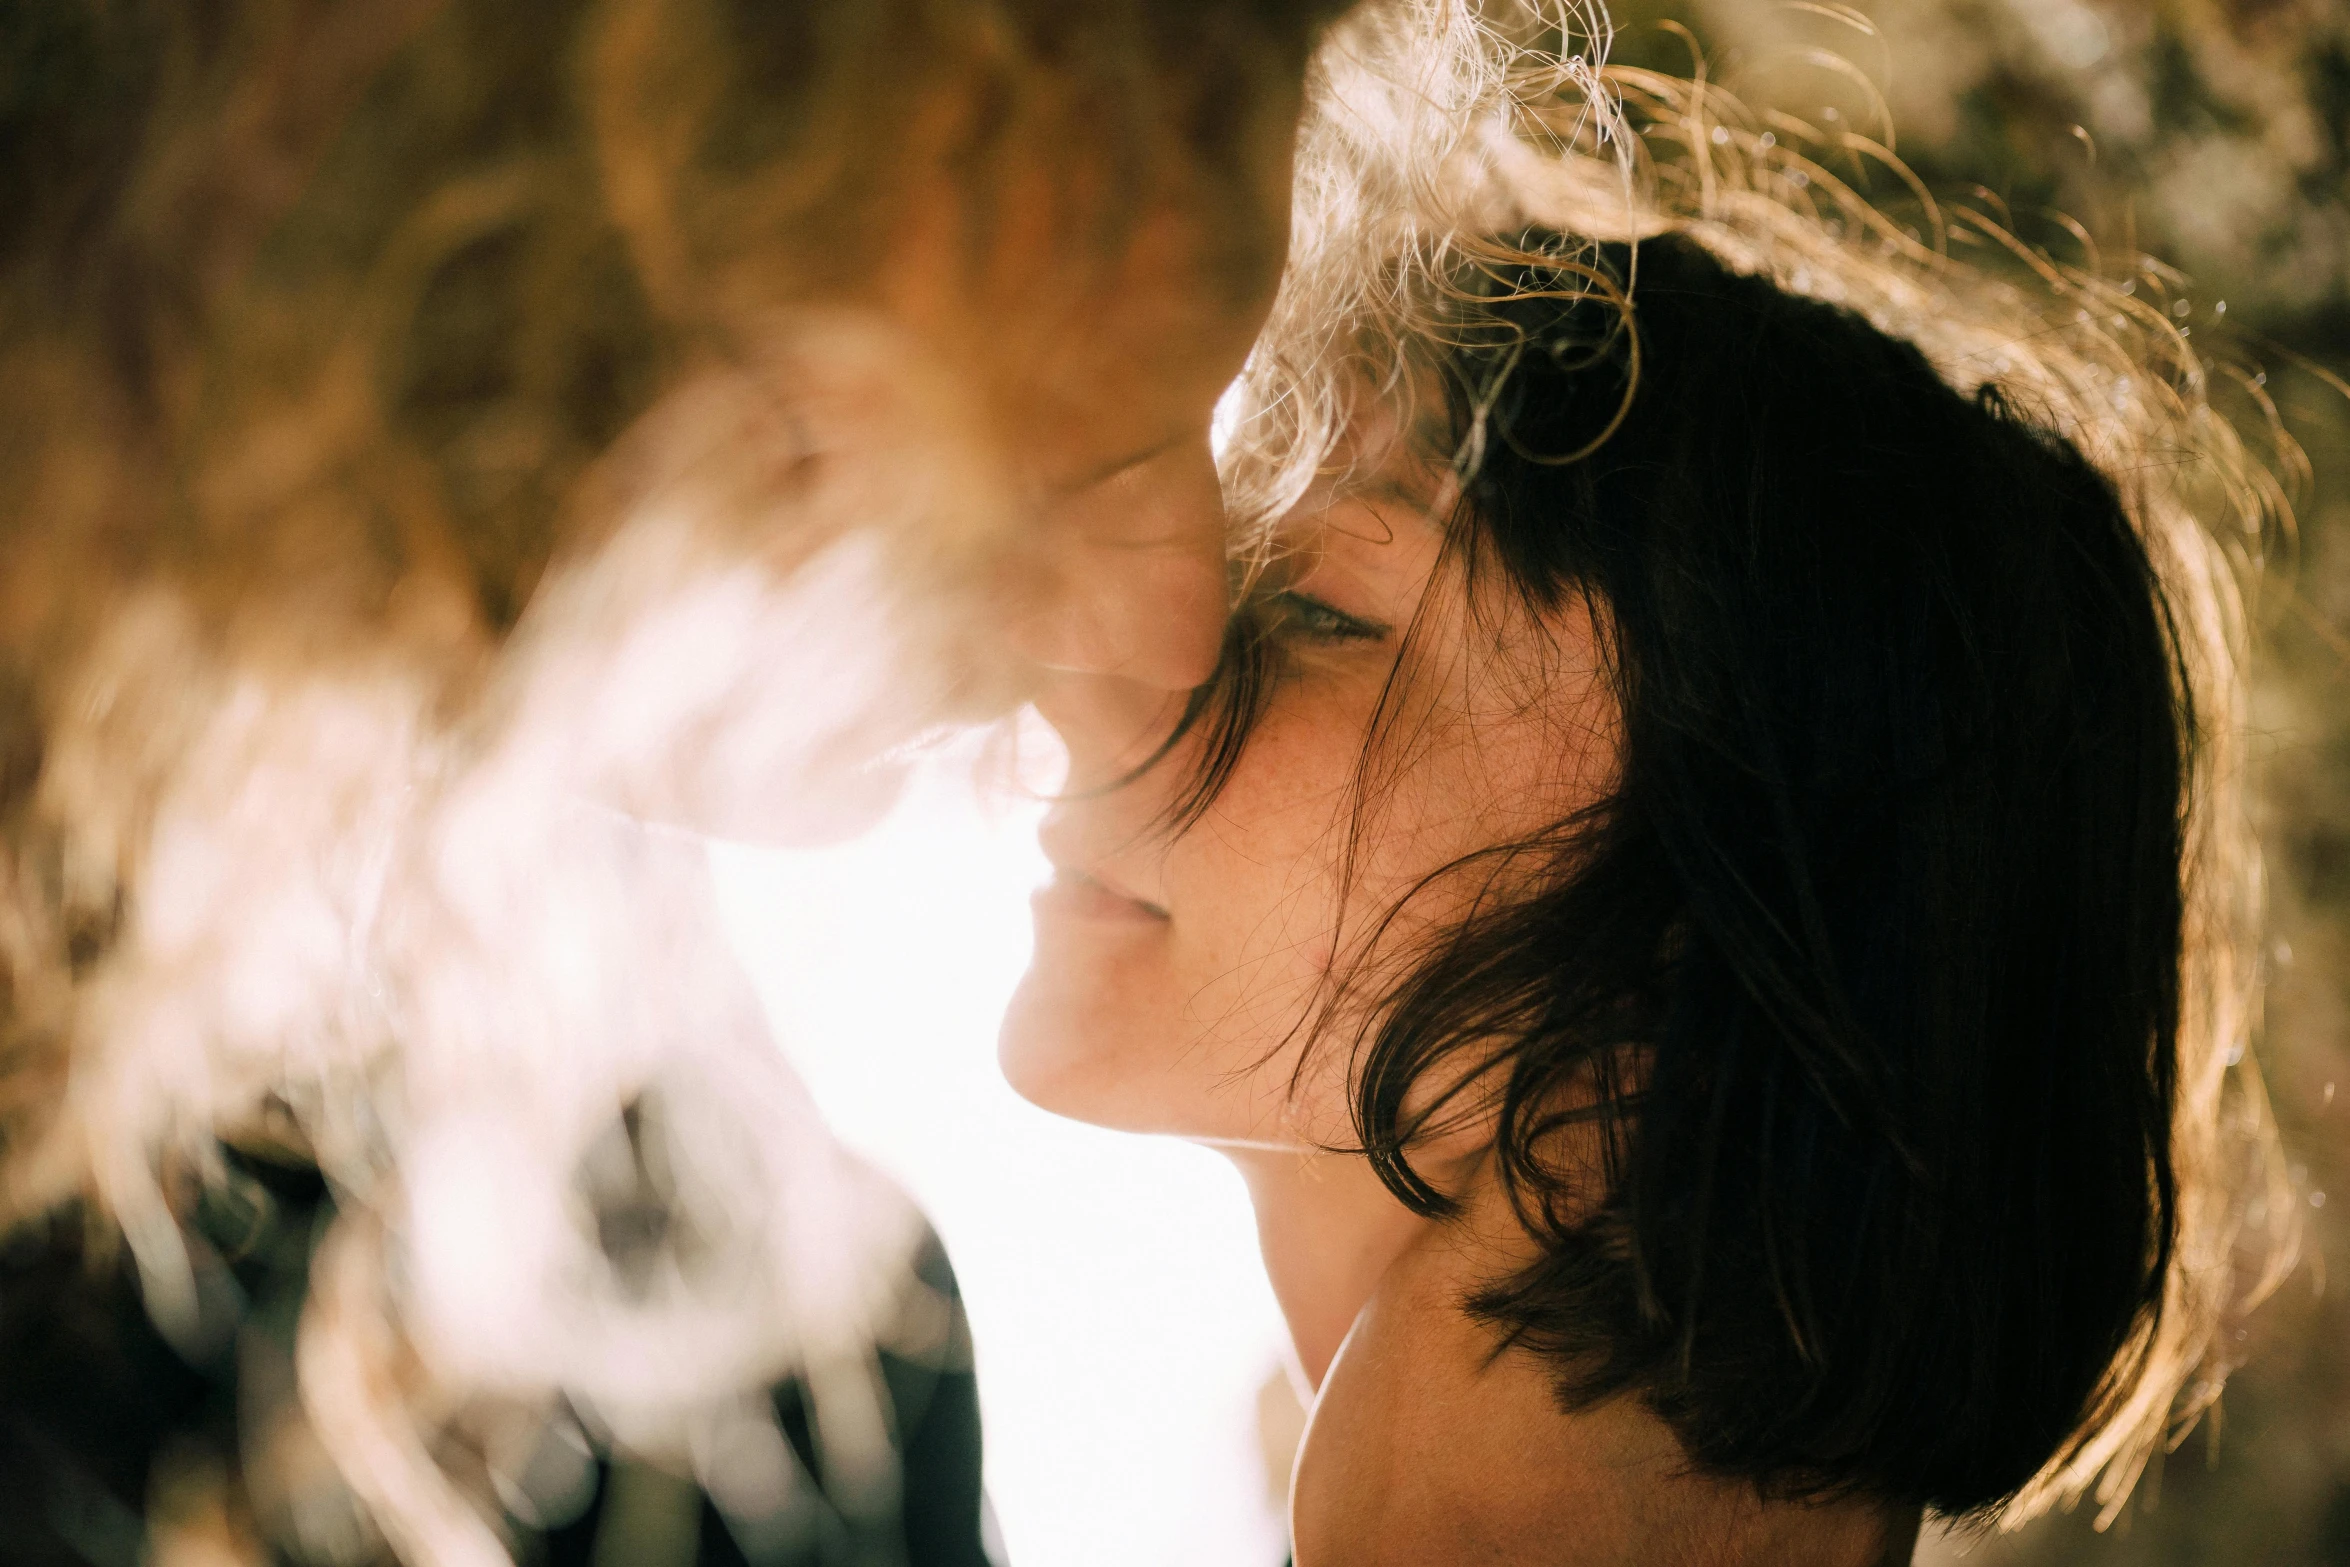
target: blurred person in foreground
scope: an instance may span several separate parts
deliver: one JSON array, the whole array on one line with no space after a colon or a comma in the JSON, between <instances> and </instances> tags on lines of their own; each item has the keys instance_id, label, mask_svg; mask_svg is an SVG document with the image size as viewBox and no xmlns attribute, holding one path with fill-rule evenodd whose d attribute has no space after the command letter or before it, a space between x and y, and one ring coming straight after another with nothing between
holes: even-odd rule
<instances>
[{"instance_id":1,"label":"blurred person in foreground","mask_svg":"<svg viewBox=\"0 0 2350 1567\"><path fill-rule=\"evenodd\" d=\"M1176 699L1211 673L1227 613L1226 544L1209 417L1268 309L1288 239L1291 147L1322 0L991 4L633 0L187 6L38 0L0 18L0 442L0 1222L0 1561L23 1562L677 1560L978 1562L976 1407L953 1282L917 1214L827 1138L716 940L692 831L819 842L872 822L929 736L1008 712L1045 668L1107 672Z\"/></svg>"},{"instance_id":2,"label":"blurred person in foreground","mask_svg":"<svg viewBox=\"0 0 2350 1567\"><path fill-rule=\"evenodd\" d=\"M1484 125L1339 252L1300 255L1241 390L1228 462L1292 504L1243 544L1247 590L1218 676L1178 711L1116 674L1059 674L1037 704L1071 748L1073 788L1046 821L1035 956L1002 1033L1006 1075L1035 1102L1082 1120L1216 1146L1245 1177L1311 1411L1290 1494L1298 1567L1464 1561L1618 1567L1886 1567L1911 1560L1923 1519L1980 1529L2095 1496L2104 1519L2220 1394L2242 1317L2291 1266L2290 1188L2253 1061L2261 906L2243 794L2245 589L2279 492L2222 416L2159 265L2108 278L2014 245L1992 213L1950 204L1886 211L1854 188L1885 150L1755 115L1713 87L1642 71L1580 72L1494 28L1420 112Z\"/></svg>"}]
</instances>

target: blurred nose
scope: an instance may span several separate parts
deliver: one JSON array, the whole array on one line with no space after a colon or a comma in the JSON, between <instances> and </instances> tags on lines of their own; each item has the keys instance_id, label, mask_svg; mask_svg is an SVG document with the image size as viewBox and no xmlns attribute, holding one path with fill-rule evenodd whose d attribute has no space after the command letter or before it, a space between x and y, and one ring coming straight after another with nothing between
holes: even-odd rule
<instances>
[{"instance_id":1,"label":"blurred nose","mask_svg":"<svg viewBox=\"0 0 2350 1567\"><path fill-rule=\"evenodd\" d=\"M1019 651L1049 669L1110 676L1163 692L1188 690L1207 681L1214 670L1228 609L1223 507L1212 456L1204 436L1167 449L1063 499L1048 516L1040 542L1050 553L1044 599L1013 631Z\"/></svg>"},{"instance_id":2,"label":"blurred nose","mask_svg":"<svg viewBox=\"0 0 2350 1567\"><path fill-rule=\"evenodd\" d=\"M1184 696L1161 686L1110 675L1057 670L1045 680L1035 696L1035 707L1059 736L1068 753L1069 773L1063 789L1072 794L1108 787L1125 780L1158 750L1182 715Z\"/></svg>"}]
</instances>

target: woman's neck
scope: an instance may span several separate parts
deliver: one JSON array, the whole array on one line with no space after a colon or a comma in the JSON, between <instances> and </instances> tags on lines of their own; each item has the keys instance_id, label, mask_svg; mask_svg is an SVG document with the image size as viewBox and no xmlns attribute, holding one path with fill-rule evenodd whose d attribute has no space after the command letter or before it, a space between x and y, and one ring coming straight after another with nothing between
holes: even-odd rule
<instances>
[{"instance_id":1,"label":"woman's neck","mask_svg":"<svg viewBox=\"0 0 2350 1567\"><path fill-rule=\"evenodd\" d=\"M1632 1397L1570 1415L1557 1404L1548 1367L1522 1350L1499 1351L1496 1332L1465 1314L1462 1299L1523 1260L1524 1235L1490 1191L1473 1196L1464 1222L1438 1224L1403 1209L1358 1156L1231 1150L1256 1206L1261 1248L1307 1383L1318 1392L1296 1475L1291 1514L1299 1567L1366 1567L1460 1561L1551 1567L1890 1567L1910 1561L1919 1516L1862 1500L1812 1504L1761 1501L1750 1487L1694 1474L1668 1427Z\"/></svg>"},{"instance_id":2,"label":"woman's neck","mask_svg":"<svg viewBox=\"0 0 2350 1567\"><path fill-rule=\"evenodd\" d=\"M1343 1154L1226 1147L1248 1187L1257 1222L1261 1252L1308 1391L1316 1390L1361 1310L1389 1268L1433 1223L1401 1206L1360 1157Z\"/></svg>"}]
</instances>

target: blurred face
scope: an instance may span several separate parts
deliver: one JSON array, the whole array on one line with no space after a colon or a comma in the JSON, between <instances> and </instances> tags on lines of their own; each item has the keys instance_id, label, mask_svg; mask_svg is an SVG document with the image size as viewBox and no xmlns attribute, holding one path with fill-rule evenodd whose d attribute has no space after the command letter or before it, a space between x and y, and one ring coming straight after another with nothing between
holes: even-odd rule
<instances>
[{"instance_id":1,"label":"blurred face","mask_svg":"<svg viewBox=\"0 0 2350 1567\"><path fill-rule=\"evenodd\" d=\"M1237 173L1204 174L1178 145L1164 146L1138 189L1121 189L1082 125L1043 109L1016 137L1007 170L975 188L951 159L918 178L889 275L898 314L918 325L978 391L989 440L1004 457L1027 529L1004 573L1004 622L1015 652L1046 669L1106 674L1162 691L1188 690L1212 673L1228 607L1224 518L1209 437L1212 414L1268 315L1285 255L1298 95L1293 86L1251 106Z\"/></svg>"},{"instance_id":2,"label":"blurred face","mask_svg":"<svg viewBox=\"0 0 2350 1567\"><path fill-rule=\"evenodd\" d=\"M1350 1136L1343 1038L1315 1050L1305 1028L1329 968L1424 879L1478 851L1517 840L1597 798L1614 776L1613 705L1597 667L1589 615L1575 607L1544 623L1465 589L1436 520L1450 508L1449 491L1390 436L1371 436L1360 456L1371 481L1295 520L1292 557L1272 587L1272 610L1287 627L1278 684L1229 781L1199 824L1171 840L1152 829L1184 777L1180 755L1125 787L1101 790L1146 756L1174 718L1166 693L1118 676L1067 674L1037 704L1070 751L1069 798L1049 816L1042 837L1056 876L1035 898L1036 954L1002 1031L1002 1065L1015 1088L1044 1107L1090 1122L1235 1146L1294 1147L1343 1143ZM1483 877L1469 869L1412 896L1389 933L1394 944L1457 917ZM1367 755L1374 783L1358 812L1356 779Z\"/></svg>"},{"instance_id":3,"label":"blurred face","mask_svg":"<svg viewBox=\"0 0 2350 1567\"><path fill-rule=\"evenodd\" d=\"M878 253L857 250L819 285L757 244L719 254L703 285L734 352L709 356L644 419L637 449L659 453L622 481L665 499L635 512L658 521L689 495L692 515L730 520L777 565L757 613L729 616L731 557L679 554L652 528L641 562L604 550L610 603L635 603L660 632L628 640L661 727L660 744L631 729L623 780L597 785L639 814L765 842L822 843L866 829L891 802L905 744L933 723L1000 718L1053 673L1094 673L1158 695L1189 690L1211 675L1228 613L1224 511L1208 434L1214 410L1267 316L1285 255L1296 84L1235 110L1245 122L1207 165L1184 139L1143 127L1114 158L1045 90L1012 119L951 82L910 99L908 148L891 147L867 197L887 237ZM811 222L818 244L851 245ZM703 671L682 680L664 662Z\"/></svg>"}]
</instances>

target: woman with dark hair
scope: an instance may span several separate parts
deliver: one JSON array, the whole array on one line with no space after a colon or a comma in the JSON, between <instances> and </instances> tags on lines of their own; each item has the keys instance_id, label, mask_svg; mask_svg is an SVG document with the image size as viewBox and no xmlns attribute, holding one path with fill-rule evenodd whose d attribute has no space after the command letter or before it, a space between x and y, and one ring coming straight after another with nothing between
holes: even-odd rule
<instances>
[{"instance_id":1,"label":"woman with dark hair","mask_svg":"<svg viewBox=\"0 0 2350 1567\"><path fill-rule=\"evenodd\" d=\"M1734 253L1792 265L1767 229L1685 221L1640 242L1595 246L1540 229L1454 248L1345 341L1355 398L1315 482L1263 554L1219 677L1178 715L1130 682L1070 676L1039 704L1071 750L1071 794L1048 821L1035 962L1004 1030L1005 1070L1031 1099L1079 1118L1218 1145L1246 1175L1304 1384L1318 1393L1291 1499L1298 1562L1885 1563L1908 1561L1922 1518L2021 1517L2105 1473L2116 1504L2150 1444L2217 1391L2209 1343L2230 1170L2215 1158L2215 975L2228 970L2224 802L2212 799L2212 582L2185 565L2163 501L2129 493L2039 416L2047 362L1969 385L1867 315L1881 264L1799 254L1825 304Z\"/></svg>"}]
</instances>

